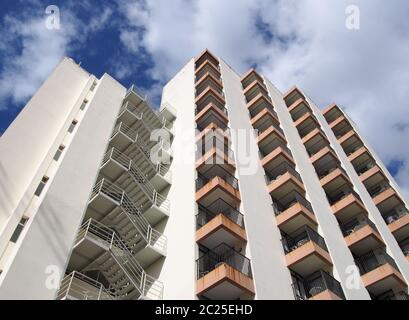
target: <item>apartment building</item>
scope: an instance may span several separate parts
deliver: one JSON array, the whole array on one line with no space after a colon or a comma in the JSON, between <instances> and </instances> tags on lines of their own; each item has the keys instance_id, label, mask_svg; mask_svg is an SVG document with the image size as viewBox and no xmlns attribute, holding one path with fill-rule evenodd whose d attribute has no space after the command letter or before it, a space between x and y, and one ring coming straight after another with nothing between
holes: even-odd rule
<instances>
[{"instance_id":1,"label":"apartment building","mask_svg":"<svg viewBox=\"0 0 409 320\"><path fill-rule=\"evenodd\" d=\"M0 139L0 299L207 299L370 300L408 300L409 262L409 205L392 176L359 132L352 120L335 104L321 111L308 96L296 87L283 94L266 78L253 69L240 76L224 61L206 50L197 57L192 59L164 86L160 109L154 108L144 92L132 85L128 90L107 74L98 79L67 58L61 62Z\"/></svg>"}]
</instances>

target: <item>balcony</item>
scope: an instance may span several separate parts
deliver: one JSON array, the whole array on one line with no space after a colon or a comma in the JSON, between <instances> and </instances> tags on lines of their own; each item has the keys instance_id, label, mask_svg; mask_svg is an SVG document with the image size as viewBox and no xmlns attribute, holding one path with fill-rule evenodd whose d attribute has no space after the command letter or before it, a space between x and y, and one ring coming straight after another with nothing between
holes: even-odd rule
<instances>
[{"instance_id":1,"label":"balcony","mask_svg":"<svg viewBox=\"0 0 409 320\"><path fill-rule=\"evenodd\" d=\"M172 105L168 103L165 103L161 105L160 110L160 116L165 119L169 122L171 122L175 120L177 116L177 111Z\"/></svg>"},{"instance_id":2,"label":"balcony","mask_svg":"<svg viewBox=\"0 0 409 320\"><path fill-rule=\"evenodd\" d=\"M267 97L269 96L268 92L263 82L258 81L260 80L255 80L243 90L243 94L245 95L246 101L247 103L251 101L257 96L260 94L261 94Z\"/></svg>"},{"instance_id":3,"label":"balcony","mask_svg":"<svg viewBox=\"0 0 409 320\"><path fill-rule=\"evenodd\" d=\"M308 104L304 99L299 99L291 105L288 109L293 120L294 121L296 121L309 112L312 114L312 110Z\"/></svg>"},{"instance_id":4,"label":"balcony","mask_svg":"<svg viewBox=\"0 0 409 320\"><path fill-rule=\"evenodd\" d=\"M263 167L265 171L270 171L272 170L279 165L285 162L292 166L296 166L294 161L290 150L284 145L280 145L267 155L262 157L261 164Z\"/></svg>"},{"instance_id":5,"label":"balcony","mask_svg":"<svg viewBox=\"0 0 409 320\"><path fill-rule=\"evenodd\" d=\"M266 107L262 110L255 116L251 119L251 123L254 129L259 130L257 131L262 132L265 130L270 126L274 124L278 126L280 122L279 121L276 113L272 107Z\"/></svg>"},{"instance_id":6,"label":"balcony","mask_svg":"<svg viewBox=\"0 0 409 320\"><path fill-rule=\"evenodd\" d=\"M365 212L365 208L359 196L355 191L351 190L343 190L339 192L336 192L332 195L327 196L333 212L337 219L343 223L350 220L360 213Z\"/></svg>"},{"instance_id":7,"label":"balcony","mask_svg":"<svg viewBox=\"0 0 409 320\"><path fill-rule=\"evenodd\" d=\"M210 74L217 79L220 79L221 75L219 66L218 65L213 63L208 60L205 60L195 71L195 81L197 82L201 80L204 76L209 73Z\"/></svg>"},{"instance_id":8,"label":"balcony","mask_svg":"<svg viewBox=\"0 0 409 320\"><path fill-rule=\"evenodd\" d=\"M354 167L354 168L358 168L370 162L375 164L375 160L372 157L370 153L365 146L362 146L350 154L349 153L348 158L351 163Z\"/></svg>"},{"instance_id":9,"label":"balcony","mask_svg":"<svg viewBox=\"0 0 409 320\"><path fill-rule=\"evenodd\" d=\"M253 81L257 81L262 85L264 85L264 83L263 79L254 69L250 69L241 79L241 81L243 89L245 89L251 84L255 82Z\"/></svg>"},{"instance_id":10,"label":"balcony","mask_svg":"<svg viewBox=\"0 0 409 320\"><path fill-rule=\"evenodd\" d=\"M197 295L213 300L235 300L247 296L253 296L255 292L252 275L250 260L226 244L222 244L202 255L197 261Z\"/></svg>"},{"instance_id":11,"label":"balcony","mask_svg":"<svg viewBox=\"0 0 409 320\"><path fill-rule=\"evenodd\" d=\"M393 288L403 288L407 286L394 260L382 249L376 249L378 250L371 251L359 257L355 261L356 265L358 266L361 274L363 283L369 292L374 295L378 295Z\"/></svg>"},{"instance_id":12,"label":"balcony","mask_svg":"<svg viewBox=\"0 0 409 320\"><path fill-rule=\"evenodd\" d=\"M240 195L238 181L232 174L219 165L214 165L202 174L198 173L198 177L196 181L196 201L205 207L209 205L218 199L221 199L235 208L240 201Z\"/></svg>"},{"instance_id":13,"label":"balcony","mask_svg":"<svg viewBox=\"0 0 409 320\"><path fill-rule=\"evenodd\" d=\"M307 112L302 116L294 122L295 127L296 127L301 138L305 137L315 129L316 129L320 128L320 124L316 118L311 112Z\"/></svg>"},{"instance_id":14,"label":"balcony","mask_svg":"<svg viewBox=\"0 0 409 320\"><path fill-rule=\"evenodd\" d=\"M124 239L119 236L116 231L92 219L90 219L82 225L75 240L71 257L69 263L68 268L72 270L82 270L99 272L103 277L105 282L109 283L110 293L118 299L125 299L129 300L142 299L162 299L163 284L146 273L139 261L134 255L131 239Z\"/></svg>"},{"instance_id":15,"label":"balcony","mask_svg":"<svg viewBox=\"0 0 409 320\"><path fill-rule=\"evenodd\" d=\"M384 219L395 238L399 241L409 236L409 212L403 204L401 204L392 210L383 215Z\"/></svg>"},{"instance_id":16,"label":"balcony","mask_svg":"<svg viewBox=\"0 0 409 320\"><path fill-rule=\"evenodd\" d=\"M332 122L330 124L331 129L333 130L334 134L337 138L338 139L342 138L343 136L353 129L347 118L345 116L341 116Z\"/></svg>"},{"instance_id":17,"label":"balcony","mask_svg":"<svg viewBox=\"0 0 409 320\"><path fill-rule=\"evenodd\" d=\"M297 171L292 167L285 162L272 170L272 171L266 173L266 180L268 187L268 191L273 198L278 199L282 197L292 191L296 191L301 194L305 194L305 190L302 181L301 177Z\"/></svg>"},{"instance_id":18,"label":"balcony","mask_svg":"<svg viewBox=\"0 0 409 320\"><path fill-rule=\"evenodd\" d=\"M382 182L381 184L376 186L368 191L372 198L375 204L383 215L388 212L402 203L402 201L394 189L386 182Z\"/></svg>"},{"instance_id":19,"label":"balcony","mask_svg":"<svg viewBox=\"0 0 409 320\"><path fill-rule=\"evenodd\" d=\"M294 104L297 100L301 99L305 100L305 96L304 95L298 88L295 87L291 89L285 94L284 95L284 100L287 106L288 107L289 107Z\"/></svg>"},{"instance_id":20,"label":"balcony","mask_svg":"<svg viewBox=\"0 0 409 320\"><path fill-rule=\"evenodd\" d=\"M350 130L342 136L338 137L338 141L341 145L347 155L348 155L359 149L360 147L364 146L363 142L361 140L358 135L354 130Z\"/></svg>"},{"instance_id":21,"label":"balcony","mask_svg":"<svg viewBox=\"0 0 409 320\"><path fill-rule=\"evenodd\" d=\"M379 167L371 160L367 162L356 168L356 171L361 181L365 186L368 190L372 190L375 186L380 184L383 181L387 181L387 179L384 173L380 167Z\"/></svg>"},{"instance_id":22,"label":"balcony","mask_svg":"<svg viewBox=\"0 0 409 320\"><path fill-rule=\"evenodd\" d=\"M196 241L204 246L213 248L223 242L232 247L239 243L246 242L247 240L246 233L244 227L244 217L239 211L225 202L221 198L206 207L199 205L199 211L196 217L197 228L196 235Z\"/></svg>"},{"instance_id":23,"label":"balcony","mask_svg":"<svg viewBox=\"0 0 409 320\"><path fill-rule=\"evenodd\" d=\"M320 128L317 128L313 130L308 134L302 138L302 141L309 155L311 156L313 155L326 146L330 145L329 144L328 140L325 134Z\"/></svg>"},{"instance_id":24,"label":"balcony","mask_svg":"<svg viewBox=\"0 0 409 320\"><path fill-rule=\"evenodd\" d=\"M340 283L328 273L322 270L320 270L305 278L297 279L293 279L295 280L292 285L296 301L297 300L344 300L345 298L342 288Z\"/></svg>"},{"instance_id":25,"label":"balcony","mask_svg":"<svg viewBox=\"0 0 409 320\"><path fill-rule=\"evenodd\" d=\"M318 223L313 212L313 209L309 201L305 199L302 195L297 192L291 192L279 200L273 199L273 207L276 218L277 225L281 231L287 233L285 234L290 234L299 229L303 226L306 225L312 228L317 228Z\"/></svg>"},{"instance_id":26,"label":"balcony","mask_svg":"<svg viewBox=\"0 0 409 320\"><path fill-rule=\"evenodd\" d=\"M272 125L261 133L257 131L258 135L256 139L260 150L262 153L267 154L274 150L278 145L285 145L287 144L286 139L281 128L275 125L274 126Z\"/></svg>"},{"instance_id":27,"label":"balcony","mask_svg":"<svg viewBox=\"0 0 409 320\"><path fill-rule=\"evenodd\" d=\"M350 180L347 174L343 168L339 166L332 166L329 168L320 169L317 173L319 177L321 185L327 193L333 193L341 187L347 184L351 184Z\"/></svg>"},{"instance_id":28,"label":"balcony","mask_svg":"<svg viewBox=\"0 0 409 320\"><path fill-rule=\"evenodd\" d=\"M203 110L207 105L212 104L219 108L221 110L224 108L225 104L225 100L223 96L221 95L211 87L207 87L201 94L196 97L195 103L197 107L197 110Z\"/></svg>"},{"instance_id":29,"label":"balcony","mask_svg":"<svg viewBox=\"0 0 409 320\"><path fill-rule=\"evenodd\" d=\"M197 82L196 83L196 97L200 96L207 88L211 88L215 91L221 96L223 96L223 86L221 81L220 78L217 78L212 74L208 72Z\"/></svg>"},{"instance_id":30,"label":"balcony","mask_svg":"<svg viewBox=\"0 0 409 320\"><path fill-rule=\"evenodd\" d=\"M257 95L257 96L247 103L247 107L251 118L255 117L259 112L266 108L274 109L274 107L271 102L270 97L262 93L261 93Z\"/></svg>"},{"instance_id":31,"label":"balcony","mask_svg":"<svg viewBox=\"0 0 409 320\"><path fill-rule=\"evenodd\" d=\"M230 140L230 128L226 127L228 128L223 129L219 127L218 127L216 123L211 123L205 127L196 127L199 132L196 136L195 141L196 139L196 142L202 141L208 137L209 136L215 136L221 139L226 139Z\"/></svg>"},{"instance_id":32,"label":"balcony","mask_svg":"<svg viewBox=\"0 0 409 320\"><path fill-rule=\"evenodd\" d=\"M343 112L336 104L332 104L322 111L323 114L328 123L331 123L340 117L343 116Z\"/></svg>"},{"instance_id":33,"label":"balcony","mask_svg":"<svg viewBox=\"0 0 409 320\"><path fill-rule=\"evenodd\" d=\"M327 146L325 146L320 150L310 156L310 160L313 165L316 169L316 170L323 167L327 164L332 163L337 163L339 162L338 158L336 154L331 147Z\"/></svg>"},{"instance_id":34,"label":"balcony","mask_svg":"<svg viewBox=\"0 0 409 320\"><path fill-rule=\"evenodd\" d=\"M285 234L282 239L283 247L286 255L285 257L287 265L293 271L302 276L308 275L318 270L322 269L329 270L333 265L324 240L320 235L308 226L304 226L289 235Z\"/></svg>"},{"instance_id":35,"label":"balcony","mask_svg":"<svg viewBox=\"0 0 409 320\"><path fill-rule=\"evenodd\" d=\"M207 170L211 166L215 164L222 166L227 172L233 173L236 169L234 161L234 155L233 151L229 147L227 139L221 139L218 137L209 135L206 139L197 145L197 153L196 158L198 159L196 162L196 170L200 173Z\"/></svg>"},{"instance_id":36,"label":"balcony","mask_svg":"<svg viewBox=\"0 0 409 320\"><path fill-rule=\"evenodd\" d=\"M219 128L223 129L227 128L228 121L227 111L224 107L221 109L213 104L208 104L205 108L199 111L196 107L196 113L195 120L198 127L204 128L212 123L216 124Z\"/></svg>"},{"instance_id":37,"label":"balcony","mask_svg":"<svg viewBox=\"0 0 409 320\"><path fill-rule=\"evenodd\" d=\"M351 251L352 252L357 255L361 255L369 250L377 248L385 244L384 243L376 227L373 222L369 220L367 216L361 215L341 225L340 226L346 242Z\"/></svg>"},{"instance_id":38,"label":"balcony","mask_svg":"<svg viewBox=\"0 0 409 320\"><path fill-rule=\"evenodd\" d=\"M212 63L213 65L217 66L219 65L219 61L217 57L213 55L210 51L206 49L195 59L195 64L196 68L201 68L199 67L203 65L203 63L207 62L207 61Z\"/></svg>"}]
</instances>

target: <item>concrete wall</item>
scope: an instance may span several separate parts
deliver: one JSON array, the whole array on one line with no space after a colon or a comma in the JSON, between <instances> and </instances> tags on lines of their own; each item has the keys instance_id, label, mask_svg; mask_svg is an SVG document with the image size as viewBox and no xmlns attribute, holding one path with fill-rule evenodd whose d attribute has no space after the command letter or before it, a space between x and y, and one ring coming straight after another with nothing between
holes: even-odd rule
<instances>
[{"instance_id":1,"label":"concrete wall","mask_svg":"<svg viewBox=\"0 0 409 320\"><path fill-rule=\"evenodd\" d=\"M359 289L347 285L350 275L347 271L349 266L355 265L353 257L348 247L327 199L324 189L322 188L318 177L313 166L310 161L309 156L304 146L284 101L282 93L277 89L266 79L264 79L271 97L291 150L299 172L303 180L304 185L307 192L307 198L311 203L317 220L319 224L319 232L324 238L334 265L334 275L341 284L347 299L369 299L369 295L362 282ZM313 102L307 101L311 104Z\"/></svg>"},{"instance_id":2,"label":"concrete wall","mask_svg":"<svg viewBox=\"0 0 409 320\"><path fill-rule=\"evenodd\" d=\"M0 255L4 250L14 230L31 200L32 196L53 156L58 147L56 143L58 136L72 113L75 105L93 81L93 77L82 69L71 59L65 57L53 72L27 104L0 139Z\"/></svg>"},{"instance_id":3,"label":"concrete wall","mask_svg":"<svg viewBox=\"0 0 409 320\"><path fill-rule=\"evenodd\" d=\"M286 265L284 252L281 242L281 234L275 222L271 198L268 193L264 177L264 170L261 166L258 155L258 149L242 89L240 78L224 61L220 62L226 102L232 134L236 165L238 169L237 177L239 181L240 191L242 203L241 208L244 217L248 241L248 251L247 256L251 259L256 295L256 299L294 299L291 285L292 281L289 270ZM247 138L244 142L241 134L245 134Z\"/></svg>"},{"instance_id":4,"label":"concrete wall","mask_svg":"<svg viewBox=\"0 0 409 320\"><path fill-rule=\"evenodd\" d=\"M173 144L173 150L174 158L170 169L173 177L168 197L170 201L170 216L166 225L164 233L168 238L168 244L167 255L159 279L164 282L164 299L196 299L196 272L195 227L196 204L195 199L195 181L196 177L195 162L195 112L194 62L192 59L163 89L162 104L169 103L177 110L177 118L174 124L175 137Z\"/></svg>"},{"instance_id":5,"label":"concrete wall","mask_svg":"<svg viewBox=\"0 0 409 320\"><path fill-rule=\"evenodd\" d=\"M83 119L78 127L72 142L55 176L51 182L37 213L30 220L19 240L21 244L18 251L2 274L2 282L0 286L0 299L50 299L54 298L64 273L76 234L84 213L91 189L95 181L98 169L106 148L108 140L113 128L126 89L108 75L104 75L100 81L93 98ZM51 280L47 272L49 266L53 266L61 273L50 283L55 285L47 288L46 283ZM58 77L53 79L49 86L58 88L65 85L65 80ZM37 101L41 105L41 98ZM73 72L67 69L68 73Z\"/></svg>"}]
</instances>

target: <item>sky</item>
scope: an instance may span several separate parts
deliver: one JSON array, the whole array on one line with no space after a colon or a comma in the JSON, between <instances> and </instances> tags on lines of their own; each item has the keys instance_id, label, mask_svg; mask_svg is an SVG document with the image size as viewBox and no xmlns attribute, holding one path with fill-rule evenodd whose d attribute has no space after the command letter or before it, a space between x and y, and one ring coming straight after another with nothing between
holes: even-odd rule
<instances>
[{"instance_id":1,"label":"sky","mask_svg":"<svg viewBox=\"0 0 409 320\"><path fill-rule=\"evenodd\" d=\"M119 0L103 1L99 0L79 1L1 0L0 12L0 133L4 132L28 100L64 56L69 56L99 78L106 71L127 87L133 83L147 90L153 99L159 102L162 86L191 58L207 48L225 61L241 75L253 66L265 75L283 92L296 85L303 90L322 108L335 102L346 111L387 166L407 195L409 195L409 40L409 2L405 0L352 0L348 1L306 0ZM57 5L60 15L60 29L46 29L47 14L45 9L50 5Z\"/></svg>"}]
</instances>

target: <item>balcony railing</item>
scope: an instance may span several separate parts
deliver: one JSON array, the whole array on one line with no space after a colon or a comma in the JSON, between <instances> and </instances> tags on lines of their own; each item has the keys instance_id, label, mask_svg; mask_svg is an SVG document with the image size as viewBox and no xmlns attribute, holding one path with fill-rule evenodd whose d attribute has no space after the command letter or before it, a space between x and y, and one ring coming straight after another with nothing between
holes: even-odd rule
<instances>
[{"instance_id":1,"label":"balcony railing","mask_svg":"<svg viewBox=\"0 0 409 320\"><path fill-rule=\"evenodd\" d=\"M283 149L285 151L291 156L292 156L291 150L284 144L280 142L276 146L270 153L266 153L261 150L259 150L259 155L260 159L262 159L275 150L279 147Z\"/></svg>"},{"instance_id":2,"label":"balcony railing","mask_svg":"<svg viewBox=\"0 0 409 320\"><path fill-rule=\"evenodd\" d=\"M407 258L409 255L409 237L405 239L399 243L399 245L402 250L402 251Z\"/></svg>"},{"instance_id":3,"label":"balcony railing","mask_svg":"<svg viewBox=\"0 0 409 320\"><path fill-rule=\"evenodd\" d=\"M377 231L377 229L374 223L366 217L362 217L361 219L355 218L348 222L342 225L340 225L341 230L344 236L347 236L356 231L368 225L369 226L374 230Z\"/></svg>"},{"instance_id":4,"label":"balcony railing","mask_svg":"<svg viewBox=\"0 0 409 320\"><path fill-rule=\"evenodd\" d=\"M381 266L385 264L389 264L395 268L397 270L399 270L393 258L388 255L385 251L371 251L354 260L356 261L355 262L358 267L360 271L361 275L363 275L371 271L376 269Z\"/></svg>"},{"instance_id":5,"label":"balcony railing","mask_svg":"<svg viewBox=\"0 0 409 320\"><path fill-rule=\"evenodd\" d=\"M221 166L219 165L214 165L204 173L202 174L199 173L196 182L196 192L215 177L219 177L221 178L230 185L237 190L238 190L238 180L231 174Z\"/></svg>"},{"instance_id":6,"label":"balcony railing","mask_svg":"<svg viewBox=\"0 0 409 320\"><path fill-rule=\"evenodd\" d=\"M223 138L216 135L210 135L203 141L202 139L199 144L198 142L197 155L197 159L198 159L203 156L209 151L213 148L215 148L219 150L224 152L230 159L234 159L234 155L233 151L228 145L224 137Z\"/></svg>"},{"instance_id":7,"label":"balcony railing","mask_svg":"<svg viewBox=\"0 0 409 320\"><path fill-rule=\"evenodd\" d=\"M208 273L212 271L224 263L244 274L249 277L252 278L251 264L249 259L243 255L236 251L231 247L224 243L222 243L215 248L211 250L199 257L196 262L197 268L197 278L200 279Z\"/></svg>"},{"instance_id":8,"label":"balcony railing","mask_svg":"<svg viewBox=\"0 0 409 320\"><path fill-rule=\"evenodd\" d=\"M217 107L219 111L220 111L227 116L228 114L228 112L226 108L221 106L215 105L216 109ZM196 106L195 109L195 115L199 114L206 106L201 108L200 108Z\"/></svg>"},{"instance_id":9,"label":"balcony railing","mask_svg":"<svg viewBox=\"0 0 409 320\"><path fill-rule=\"evenodd\" d=\"M317 174L319 177L319 179L321 179L327 176L333 172L338 169L339 170L345 175L348 176L346 172L341 166L337 165L335 166L327 169L321 170L317 170Z\"/></svg>"},{"instance_id":10,"label":"balcony railing","mask_svg":"<svg viewBox=\"0 0 409 320\"><path fill-rule=\"evenodd\" d=\"M315 296L322 292L328 290L332 292L342 299L345 299L345 297L340 283L328 273L322 270L320 270L307 278L296 281L292 286L296 300L305 300Z\"/></svg>"},{"instance_id":11,"label":"balcony railing","mask_svg":"<svg viewBox=\"0 0 409 320\"><path fill-rule=\"evenodd\" d=\"M277 130L283 135L285 135L283 130L278 124L274 123L271 124L271 125L263 130L256 130L255 132L257 137L258 136L259 136L271 127L275 128Z\"/></svg>"},{"instance_id":12,"label":"balcony railing","mask_svg":"<svg viewBox=\"0 0 409 320\"><path fill-rule=\"evenodd\" d=\"M279 215L297 203L301 204L303 206L311 212L313 212L313 209L310 202L304 197L299 193L297 191L293 191L288 195L283 197L285 198L283 199L288 198L289 200L285 202L281 201L273 201L272 205L274 210L275 215L277 216Z\"/></svg>"},{"instance_id":13,"label":"balcony railing","mask_svg":"<svg viewBox=\"0 0 409 320\"><path fill-rule=\"evenodd\" d=\"M286 173L288 172L289 173L294 176L300 181L302 181L300 174L292 167L289 164L285 162L280 165L275 168L274 167L274 172L271 173L267 172L265 176L266 182L268 184L269 184L276 180Z\"/></svg>"},{"instance_id":14,"label":"balcony railing","mask_svg":"<svg viewBox=\"0 0 409 320\"><path fill-rule=\"evenodd\" d=\"M308 226L306 225L292 233L292 235L283 235L282 242L285 253L287 254L293 251L302 246L310 241L314 242L319 246L326 251L328 251L324 238Z\"/></svg>"},{"instance_id":15,"label":"balcony railing","mask_svg":"<svg viewBox=\"0 0 409 320\"><path fill-rule=\"evenodd\" d=\"M353 195L358 199L360 199L360 197L355 191L351 189L352 190L344 190L340 192L333 192L332 194L336 193L335 194L334 196L330 195L327 195L327 198L331 206L338 202L350 195L352 194ZM341 187L343 187L342 185Z\"/></svg>"},{"instance_id":16,"label":"balcony railing","mask_svg":"<svg viewBox=\"0 0 409 320\"><path fill-rule=\"evenodd\" d=\"M81 300L112 300L116 299L114 295L107 290L103 285L103 284L87 276L76 271L64 277L62 281L59 289L57 295L56 300L70 299Z\"/></svg>"},{"instance_id":17,"label":"balcony railing","mask_svg":"<svg viewBox=\"0 0 409 320\"><path fill-rule=\"evenodd\" d=\"M199 212L196 217L197 229L198 229L206 224L214 218L219 214L222 214L234 222L241 227L244 228L244 216L237 210L221 199L218 199L208 206L206 207L199 205Z\"/></svg>"},{"instance_id":18,"label":"balcony railing","mask_svg":"<svg viewBox=\"0 0 409 320\"><path fill-rule=\"evenodd\" d=\"M406 292L402 291L395 293L391 290L387 292L380 295L380 296L373 298L376 300L409 300L409 296Z\"/></svg>"},{"instance_id":19,"label":"balcony railing","mask_svg":"<svg viewBox=\"0 0 409 320\"><path fill-rule=\"evenodd\" d=\"M356 168L356 171L359 176L363 174L375 166L376 164L372 159L368 159L364 164L362 164Z\"/></svg>"}]
</instances>

